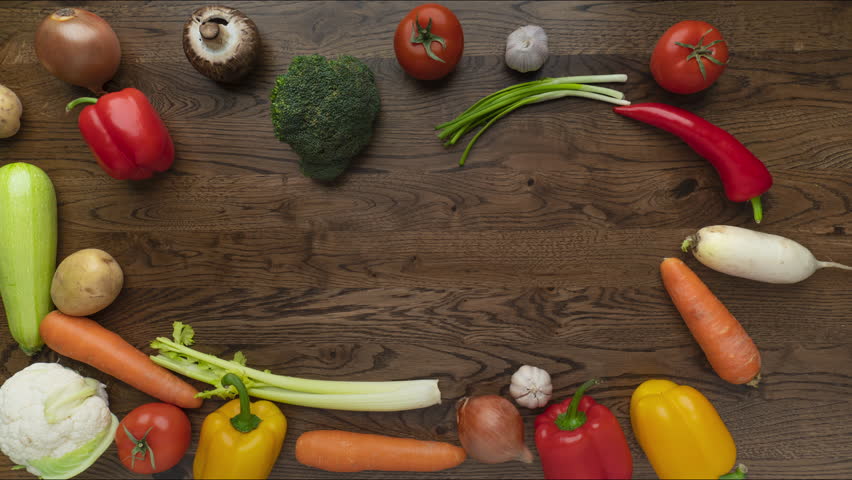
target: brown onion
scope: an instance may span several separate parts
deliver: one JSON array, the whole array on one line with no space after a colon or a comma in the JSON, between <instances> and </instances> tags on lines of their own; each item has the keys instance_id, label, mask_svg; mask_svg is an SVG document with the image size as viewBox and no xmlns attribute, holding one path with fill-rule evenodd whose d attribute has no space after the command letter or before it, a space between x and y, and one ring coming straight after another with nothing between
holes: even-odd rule
<instances>
[{"instance_id":1,"label":"brown onion","mask_svg":"<svg viewBox=\"0 0 852 480\"><path fill-rule=\"evenodd\" d=\"M36 31L35 44L36 53L41 63L51 74L68 83L87 88L97 94L104 93L102 86L115 75L120 62L121 52L118 37L107 22L95 14L81 8L62 8L44 19Z\"/></svg>"},{"instance_id":2,"label":"brown onion","mask_svg":"<svg viewBox=\"0 0 852 480\"><path fill-rule=\"evenodd\" d=\"M533 455L525 444L523 420L515 406L509 401L497 395L484 395L486 396L466 397L460 400L457 405L457 413L458 433L461 444L470 457L480 462L491 464L517 460L527 463L533 462Z\"/></svg>"}]
</instances>

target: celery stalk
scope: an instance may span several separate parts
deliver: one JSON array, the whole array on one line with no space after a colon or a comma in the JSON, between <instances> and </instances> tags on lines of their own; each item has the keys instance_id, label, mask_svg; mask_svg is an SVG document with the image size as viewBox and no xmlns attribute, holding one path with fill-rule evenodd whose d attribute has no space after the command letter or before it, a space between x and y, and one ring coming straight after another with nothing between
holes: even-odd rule
<instances>
[{"instance_id":1,"label":"celery stalk","mask_svg":"<svg viewBox=\"0 0 852 480\"><path fill-rule=\"evenodd\" d=\"M366 393L356 394L314 394L290 391L273 387L248 388L248 394L256 397L288 404L318 408L354 411L371 411L375 412L408 410L428 407L440 403L440 392L437 386L438 380L415 380L405 387L393 392Z\"/></svg>"},{"instance_id":2,"label":"celery stalk","mask_svg":"<svg viewBox=\"0 0 852 480\"><path fill-rule=\"evenodd\" d=\"M440 392L435 379L425 380L370 382L330 381L307 379L278 375L245 366L245 357L239 352L233 360L225 360L189 347L193 342L194 332L191 327L175 321L173 340L160 336L150 344L159 354L150 357L155 363L167 369L212 385L214 389L198 394L202 397L218 396L224 398L232 398L235 393L232 387L223 387L220 382L225 373L237 374L245 384L250 395L272 401L312 407L357 411L396 411L421 408L440 403Z\"/></svg>"}]
</instances>

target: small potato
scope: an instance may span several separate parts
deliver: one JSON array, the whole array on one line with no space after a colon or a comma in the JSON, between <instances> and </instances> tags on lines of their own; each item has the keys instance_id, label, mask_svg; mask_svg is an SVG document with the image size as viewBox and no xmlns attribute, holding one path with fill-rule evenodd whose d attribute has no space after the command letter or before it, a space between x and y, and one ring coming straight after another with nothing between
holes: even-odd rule
<instances>
[{"instance_id":1,"label":"small potato","mask_svg":"<svg viewBox=\"0 0 852 480\"><path fill-rule=\"evenodd\" d=\"M109 253L98 249L82 249L65 258L56 269L51 286L51 296L56 308L67 315L76 316L87 316L102 310L113 302L123 286L123 273L121 267Z\"/></svg>"},{"instance_id":2,"label":"small potato","mask_svg":"<svg viewBox=\"0 0 852 480\"><path fill-rule=\"evenodd\" d=\"M22 114L22 105L16 94L10 89L0 84L0 138L5 138L10 137L16 134L20 127L20 118Z\"/></svg>"}]
</instances>

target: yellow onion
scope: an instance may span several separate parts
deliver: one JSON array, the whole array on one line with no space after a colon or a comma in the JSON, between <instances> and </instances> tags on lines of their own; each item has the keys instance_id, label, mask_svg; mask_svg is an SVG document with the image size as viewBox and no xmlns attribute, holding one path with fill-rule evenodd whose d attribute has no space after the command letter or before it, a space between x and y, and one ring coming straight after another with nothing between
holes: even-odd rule
<instances>
[{"instance_id":1,"label":"yellow onion","mask_svg":"<svg viewBox=\"0 0 852 480\"><path fill-rule=\"evenodd\" d=\"M530 464L533 459L532 453L525 444L523 420L515 406L509 401L497 395L484 395L486 396L465 397L457 403L457 419L459 440L469 457L483 463L493 464L517 460Z\"/></svg>"},{"instance_id":2,"label":"yellow onion","mask_svg":"<svg viewBox=\"0 0 852 480\"><path fill-rule=\"evenodd\" d=\"M81 8L62 8L44 19L36 31L35 44L36 53L41 63L51 74L68 83L87 88L97 94L105 93L102 86L114 76L120 63L121 51L118 37L107 22L95 14Z\"/></svg>"}]
</instances>

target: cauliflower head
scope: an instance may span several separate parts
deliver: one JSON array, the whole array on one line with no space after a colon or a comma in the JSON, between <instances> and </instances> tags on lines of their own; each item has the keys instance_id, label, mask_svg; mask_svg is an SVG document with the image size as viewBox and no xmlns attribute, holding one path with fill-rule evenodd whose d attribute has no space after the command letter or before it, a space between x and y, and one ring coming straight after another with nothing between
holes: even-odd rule
<instances>
[{"instance_id":1,"label":"cauliflower head","mask_svg":"<svg viewBox=\"0 0 852 480\"><path fill-rule=\"evenodd\" d=\"M82 472L98 459L111 442L118 424L117 418L110 412L105 387L94 379L83 377L71 370L55 363L36 363L14 374L0 388L0 450L14 462L26 468L30 473L43 478L69 478Z\"/></svg>"}]
</instances>

